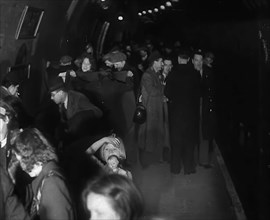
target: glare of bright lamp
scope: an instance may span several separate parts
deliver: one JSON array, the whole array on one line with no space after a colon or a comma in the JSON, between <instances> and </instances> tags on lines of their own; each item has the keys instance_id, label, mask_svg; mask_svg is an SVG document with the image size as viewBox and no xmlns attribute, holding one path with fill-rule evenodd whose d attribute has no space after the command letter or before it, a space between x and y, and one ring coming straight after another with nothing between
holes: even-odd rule
<instances>
[{"instance_id":1,"label":"glare of bright lamp","mask_svg":"<svg viewBox=\"0 0 270 220\"><path fill-rule=\"evenodd\" d=\"M152 10L148 10L148 13L152 13Z\"/></svg>"},{"instance_id":2,"label":"glare of bright lamp","mask_svg":"<svg viewBox=\"0 0 270 220\"><path fill-rule=\"evenodd\" d=\"M137 14L140 16L142 16L142 13L140 12Z\"/></svg>"},{"instance_id":3,"label":"glare of bright lamp","mask_svg":"<svg viewBox=\"0 0 270 220\"><path fill-rule=\"evenodd\" d=\"M172 5L173 4L169 1L167 1L166 4L167 7L171 7Z\"/></svg>"},{"instance_id":4,"label":"glare of bright lamp","mask_svg":"<svg viewBox=\"0 0 270 220\"><path fill-rule=\"evenodd\" d=\"M146 14L146 11L142 11L142 14Z\"/></svg>"},{"instance_id":5,"label":"glare of bright lamp","mask_svg":"<svg viewBox=\"0 0 270 220\"><path fill-rule=\"evenodd\" d=\"M163 5L161 5L160 8L161 10L165 10L165 6Z\"/></svg>"},{"instance_id":6,"label":"glare of bright lamp","mask_svg":"<svg viewBox=\"0 0 270 220\"><path fill-rule=\"evenodd\" d=\"M121 21L123 20L123 16L118 16L118 20Z\"/></svg>"},{"instance_id":7,"label":"glare of bright lamp","mask_svg":"<svg viewBox=\"0 0 270 220\"><path fill-rule=\"evenodd\" d=\"M159 11L158 8L154 8L154 12L158 12Z\"/></svg>"}]
</instances>

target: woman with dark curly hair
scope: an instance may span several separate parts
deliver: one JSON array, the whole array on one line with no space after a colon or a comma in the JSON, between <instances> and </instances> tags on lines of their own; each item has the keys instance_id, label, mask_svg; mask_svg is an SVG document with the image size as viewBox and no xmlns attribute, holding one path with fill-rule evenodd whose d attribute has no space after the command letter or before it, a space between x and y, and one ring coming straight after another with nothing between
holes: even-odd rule
<instances>
[{"instance_id":1,"label":"woman with dark curly hair","mask_svg":"<svg viewBox=\"0 0 270 220\"><path fill-rule=\"evenodd\" d=\"M15 153L16 157L19 162L22 169L32 177L35 178L31 184L31 189L33 193L33 198L30 210L31 219L50 220L74 220L74 211L72 202L69 191L65 182L65 179L57 163L58 159L53 147L38 129L34 128L29 128L17 132L12 140L13 144L13 152Z\"/></svg>"},{"instance_id":2,"label":"woman with dark curly hair","mask_svg":"<svg viewBox=\"0 0 270 220\"><path fill-rule=\"evenodd\" d=\"M100 177L94 181L88 184L83 192L82 196L83 202L87 211L89 212L90 216L89 220L99 220L103 219L118 220L137 220L141 218L143 213L143 200L142 196L140 192L133 182L128 178L124 176L117 174L108 174Z\"/></svg>"}]
</instances>

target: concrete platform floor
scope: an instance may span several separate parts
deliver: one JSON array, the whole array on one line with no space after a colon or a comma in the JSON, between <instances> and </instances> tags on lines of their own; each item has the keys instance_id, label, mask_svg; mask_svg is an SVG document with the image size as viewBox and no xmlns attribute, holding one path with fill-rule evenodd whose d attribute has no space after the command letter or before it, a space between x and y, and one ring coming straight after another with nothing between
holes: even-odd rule
<instances>
[{"instance_id":1,"label":"concrete platform floor","mask_svg":"<svg viewBox=\"0 0 270 220\"><path fill-rule=\"evenodd\" d=\"M197 171L195 174L185 175L181 173L178 175L172 175L170 172L168 163L161 163L152 165L143 170L137 162L134 166L129 169L132 171L134 181L140 189L143 195L144 195L146 215L145 219L148 219L167 220L242 220L246 219L244 213L240 204L229 175L226 171L225 165L222 161L222 157L217 147L214 154L215 156L214 167L209 169L197 165Z\"/></svg>"}]
</instances>

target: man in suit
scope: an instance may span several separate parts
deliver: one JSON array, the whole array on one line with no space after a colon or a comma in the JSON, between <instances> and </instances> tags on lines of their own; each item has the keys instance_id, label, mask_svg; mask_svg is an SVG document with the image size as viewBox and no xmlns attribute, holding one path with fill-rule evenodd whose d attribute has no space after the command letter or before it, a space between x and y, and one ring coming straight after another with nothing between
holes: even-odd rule
<instances>
[{"instance_id":1,"label":"man in suit","mask_svg":"<svg viewBox=\"0 0 270 220\"><path fill-rule=\"evenodd\" d=\"M59 77L54 77L49 80L49 91L51 95L51 99L58 105L61 117L61 121L65 128L62 131L63 136L59 137L65 142L68 143L86 136L96 131L99 125L99 119L102 119L103 113L98 107L91 103L89 99L83 94L79 92L72 90L68 90L65 86L63 80Z\"/></svg>"}]
</instances>

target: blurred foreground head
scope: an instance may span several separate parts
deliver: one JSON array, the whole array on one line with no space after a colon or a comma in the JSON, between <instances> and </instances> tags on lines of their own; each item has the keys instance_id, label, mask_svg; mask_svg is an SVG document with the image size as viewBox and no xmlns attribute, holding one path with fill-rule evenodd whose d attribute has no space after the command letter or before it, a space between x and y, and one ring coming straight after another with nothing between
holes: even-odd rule
<instances>
[{"instance_id":1,"label":"blurred foreground head","mask_svg":"<svg viewBox=\"0 0 270 220\"><path fill-rule=\"evenodd\" d=\"M83 192L82 196L85 207L91 216L90 219L100 220L100 219L123 220L138 220L142 217L143 211L143 199L141 193L132 181L126 177L118 174L108 174L100 177L94 181L89 183Z\"/></svg>"}]
</instances>

